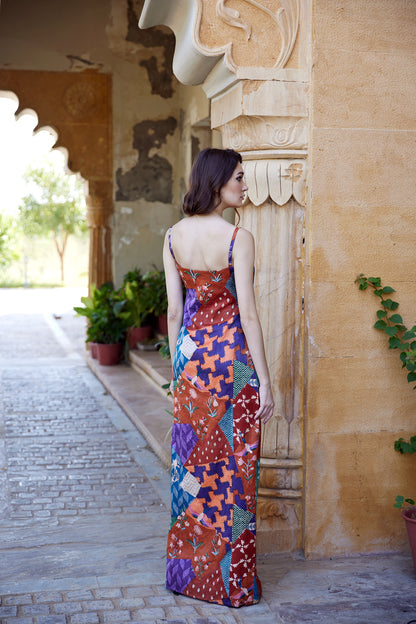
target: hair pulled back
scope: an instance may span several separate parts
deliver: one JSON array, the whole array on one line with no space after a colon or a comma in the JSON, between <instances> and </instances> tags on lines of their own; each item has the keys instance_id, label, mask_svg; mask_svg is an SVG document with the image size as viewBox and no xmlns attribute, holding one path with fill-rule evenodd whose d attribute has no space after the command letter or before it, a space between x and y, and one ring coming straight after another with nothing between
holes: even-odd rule
<instances>
[{"instance_id":1,"label":"hair pulled back","mask_svg":"<svg viewBox=\"0 0 416 624\"><path fill-rule=\"evenodd\" d=\"M194 162L190 176L189 183L189 189L184 198L183 203L183 211L187 216L207 214L211 213L221 203L220 194L221 188L226 184L231 177L238 163L242 163L241 155L237 152L231 149L206 148L199 153Z\"/></svg>"}]
</instances>

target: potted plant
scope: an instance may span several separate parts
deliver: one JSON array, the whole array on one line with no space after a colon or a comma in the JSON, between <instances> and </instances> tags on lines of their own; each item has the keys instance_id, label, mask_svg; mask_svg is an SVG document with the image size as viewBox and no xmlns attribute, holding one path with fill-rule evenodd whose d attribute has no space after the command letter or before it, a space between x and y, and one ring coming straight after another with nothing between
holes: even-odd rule
<instances>
[{"instance_id":1,"label":"potted plant","mask_svg":"<svg viewBox=\"0 0 416 624\"><path fill-rule=\"evenodd\" d=\"M167 310L168 304L164 270L159 270L155 269L148 272L143 276L143 280L150 289L151 309L156 320L156 327L159 332L165 335L168 333L167 322Z\"/></svg>"},{"instance_id":2,"label":"potted plant","mask_svg":"<svg viewBox=\"0 0 416 624\"><path fill-rule=\"evenodd\" d=\"M416 382L416 324L410 330L404 325L402 317L395 312L400 304L388 296L396 291L390 286L382 286L380 277L370 277L360 274L355 280L361 290L365 290L369 287L373 289L374 294L380 299L380 308L377 312L377 321L373 327L384 332L388 337L389 348L399 350L402 367L407 371L407 381L411 383ZM394 507L401 509L401 514L406 524L414 565L416 573L416 508L414 499L398 495L395 500ZM395 441L393 449L402 454L412 454L416 452L416 434L407 441L401 438Z\"/></svg>"},{"instance_id":3,"label":"potted plant","mask_svg":"<svg viewBox=\"0 0 416 624\"><path fill-rule=\"evenodd\" d=\"M94 323L93 317L97 307L98 302L97 299L97 294L99 297L99 293L94 284L91 284L90 289L90 295L81 297L81 303L83 303L85 307L80 307L76 306L73 308L77 315L86 317L88 321L86 343L89 343L91 356L93 358L97 358L97 329Z\"/></svg>"},{"instance_id":4,"label":"potted plant","mask_svg":"<svg viewBox=\"0 0 416 624\"><path fill-rule=\"evenodd\" d=\"M152 310L152 306L151 293L145 282L143 277L137 268L124 276L122 289L126 302L124 313L128 327L128 340L129 348L134 348L137 343L149 339L151 334L151 324L150 317Z\"/></svg>"},{"instance_id":5,"label":"potted plant","mask_svg":"<svg viewBox=\"0 0 416 624\"><path fill-rule=\"evenodd\" d=\"M394 506L395 507L401 510L401 514L405 522L412 553L415 572L416 570L416 511L415 500L399 495L396 498ZM412 454L416 452L416 435L411 437L409 441L405 441L402 437L395 441L394 447L396 451L402 454Z\"/></svg>"},{"instance_id":6,"label":"potted plant","mask_svg":"<svg viewBox=\"0 0 416 624\"><path fill-rule=\"evenodd\" d=\"M91 299L84 298L84 308L76 308L77 313L88 317L90 322L87 332L87 341L94 341L97 346L97 354L99 363L103 365L110 365L117 364L120 358L121 348L125 338L126 328L126 314L124 310L126 302L122 292L114 290L112 282L104 283L100 288L93 288Z\"/></svg>"}]
</instances>

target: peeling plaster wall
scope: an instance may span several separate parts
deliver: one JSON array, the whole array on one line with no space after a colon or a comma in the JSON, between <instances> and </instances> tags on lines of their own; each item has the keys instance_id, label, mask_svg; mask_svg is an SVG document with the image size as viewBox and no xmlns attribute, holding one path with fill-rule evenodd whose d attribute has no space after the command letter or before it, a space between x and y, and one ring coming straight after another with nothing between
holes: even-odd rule
<instances>
[{"instance_id":1,"label":"peeling plaster wall","mask_svg":"<svg viewBox=\"0 0 416 624\"><path fill-rule=\"evenodd\" d=\"M30 0L3 0L0 9L0 68L80 72L87 69L111 74L113 85L113 151L114 173L113 260L114 281L117 285L129 269L138 266L145 270L154 265L161 267L163 239L166 229L181 216L180 206L192 160L192 151L212 143L209 127L209 103L202 89L181 86L171 72L175 36L164 26L141 31L137 24L144 0L75 0L60 2L45 0L41 3ZM193 131L193 125L203 123Z\"/></svg>"}]
</instances>

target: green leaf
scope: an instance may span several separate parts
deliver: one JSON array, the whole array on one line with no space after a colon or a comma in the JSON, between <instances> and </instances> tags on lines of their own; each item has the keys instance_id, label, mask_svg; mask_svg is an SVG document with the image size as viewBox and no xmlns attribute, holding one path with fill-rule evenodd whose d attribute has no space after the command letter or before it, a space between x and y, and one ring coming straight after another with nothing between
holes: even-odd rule
<instances>
[{"instance_id":1,"label":"green leaf","mask_svg":"<svg viewBox=\"0 0 416 624\"><path fill-rule=\"evenodd\" d=\"M406 332L405 333L403 336L403 340L409 340L415 338L416 338L416 335L414 331L410 330Z\"/></svg>"},{"instance_id":2,"label":"green leaf","mask_svg":"<svg viewBox=\"0 0 416 624\"><path fill-rule=\"evenodd\" d=\"M400 305L396 302L391 300L391 299L387 299L383 301L382 300L381 305L384 307L391 310L395 310Z\"/></svg>"},{"instance_id":3,"label":"green leaf","mask_svg":"<svg viewBox=\"0 0 416 624\"><path fill-rule=\"evenodd\" d=\"M374 294L379 297L381 298L383 293L382 294L382 290L374 290Z\"/></svg>"},{"instance_id":4,"label":"green leaf","mask_svg":"<svg viewBox=\"0 0 416 624\"><path fill-rule=\"evenodd\" d=\"M394 292L396 291L392 288L388 286L387 286L382 289L383 294L389 294Z\"/></svg>"},{"instance_id":5,"label":"green leaf","mask_svg":"<svg viewBox=\"0 0 416 624\"><path fill-rule=\"evenodd\" d=\"M382 319L383 318L387 315L387 311L383 310L379 310L378 309L377 314L378 319Z\"/></svg>"},{"instance_id":6,"label":"green leaf","mask_svg":"<svg viewBox=\"0 0 416 624\"><path fill-rule=\"evenodd\" d=\"M385 333L390 336L394 336L396 335L398 331L397 327L390 327L390 326L384 328Z\"/></svg>"},{"instance_id":7,"label":"green leaf","mask_svg":"<svg viewBox=\"0 0 416 624\"><path fill-rule=\"evenodd\" d=\"M376 286L380 286L381 284L381 278L379 277L369 277L368 280L370 283L375 285Z\"/></svg>"},{"instance_id":8,"label":"green leaf","mask_svg":"<svg viewBox=\"0 0 416 624\"><path fill-rule=\"evenodd\" d=\"M407 376L407 380L409 383L412 382L416 381L416 372L409 372Z\"/></svg>"},{"instance_id":9,"label":"green leaf","mask_svg":"<svg viewBox=\"0 0 416 624\"><path fill-rule=\"evenodd\" d=\"M390 318L390 321L393 323L397 324L401 324L403 323L403 319L402 319L401 315L397 314L393 314Z\"/></svg>"},{"instance_id":10,"label":"green leaf","mask_svg":"<svg viewBox=\"0 0 416 624\"><path fill-rule=\"evenodd\" d=\"M394 507L400 509L405 501L404 496L398 495L397 495L395 500Z\"/></svg>"},{"instance_id":11,"label":"green leaf","mask_svg":"<svg viewBox=\"0 0 416 624\"><path fill-rule=\"evenodd\" d=\"M391 337L390 336L388 343L389 341L389 348L391 349L395 349L401 347L401 343L402 344L399 338L395 336Z\"/></svg>"},{"instance_id":12,"label":"green leaf","mask_svg":"<svg viewBox=\"0 0 416 624\"><path fill-rule=\"evenodd\" d=\"M388 327L386 322L382 320L378 320L374 325L374 328L379 329L384 329Z\"/></svg>"},{"instance_id":13,"label":"green leaf","mask_svg":"<svg viewBox=\"0 0 416 624\"><path fill-rule=\"evenodd\" d=\"M400 355L400 358L404 365L405 365L407 357L406 352L402 352Z\"/></svg>"}]
</instances>

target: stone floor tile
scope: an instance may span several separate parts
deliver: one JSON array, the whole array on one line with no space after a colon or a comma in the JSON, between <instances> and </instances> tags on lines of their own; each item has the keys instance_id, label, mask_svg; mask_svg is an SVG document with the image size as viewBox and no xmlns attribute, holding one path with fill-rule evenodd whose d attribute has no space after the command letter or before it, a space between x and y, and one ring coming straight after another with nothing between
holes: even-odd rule
<instances>
[{"instance_id":1,"label":"stone floor tile","mask_svg":"<svg viewBox=\"0 0 416 624\"><path fill-rule=\"evenodd\" d=\"M80 614L75 614L70 616L70 624L98 624L99 620L99 618L98 614L94 613L78 613Z\"/></svg>"},{"instance_id":2,"label":"stone floor tile","mask_svg":"<svg viewBox=\"0 0 416 624\"><path fill-rule=\"evenodd\" d=\"M79 612L83 612L82 606L80 602L62 602L60 603L54 603L54 609L55 613L73 615Z\"/></svg>"},{"instance_id":3,"label":"stone floor tile","mask_svg":"<svg viewBox=\"0 0 416 624\"><path fill-rule=\"evenodd\" d=\"M36 624L66 624L66 619L65 615L58 615L54 615L40 616L36 618Z\"/></svg>"},{"instance_id":4,"label":"stone floor tile","mask_svg":"<svg viewBox=\"0 0 416 624\"><path fill-rule=\"evenodd\" d=\"M140 607L144 607L145 606L145 602L143 598L120 598L118 601L118 606L122 609L136 609Z\"/></svg>"},{"instance_id":5,"label":"stone floor tile","mask_svg":"<svg viewBox=\"0 0 416 624\"><path fill-rule=\"evenodd\" d=\"M102 588L94 590L94 594L96 599L117 598L121 598L123 594L121 588Z\"/></svg>"},{"instance_id":6,"label":"stone floor tile","mask_svg":"<svg viewBox=\"0 0 416 624\"><path fill-rule=\"evenodd\" d=\"M122 622L131 621L130 612L126 610L116 610L111 612L107 611L103 612L102 616L104 624L121 624Z\"/></svg>"},{"instance_id":7,"label":"stone floor tile","mask_svg":"<svg viewBox=\"0 0 416 624\"><path fill-rule=\"evenodd\" d=\"M9 616L9 617L18 615L17 614L17 606L0 606L0 617L3 618Z\"/></svg>"},{"instance_id":8,"label":"stone floor tile","mask_svg":"<svg viewBox=\"0 0 416 624\"><path fill-rule=\"evenodd\" d=\"M48 604L33 604L31 605L24 605L20 608L22 615L29 615L34 616L45 615L49 615L50 611Z\"/></svg>"},{"instance_id":9,"label":"stone floor tile","mask_svg":"<svg viewBox=\"0 0 416 624\"><path fill-rule=\"evenodd\" d=\"M107 599L103 599L101 600L95 600L83 601L82 605L85 611L95 611L110 610L114 610L114 605L112 601Z\"/></svg>"},{"instance_id":10,"label":"stone floor tile","mask_svg":"<svg viewBox=\"0 0 416 624\"><path fill-rule=\"evenodd\" d=\"M46 592L35 592L34 597L35 595L35 600L37 603L41 603L58 602L62 601L62 593L60 592L53 591L50 591Z\"/></svg>"},{"instance_id":11,"label":"stone floor tile","mask_svg":"<svg viewBox=\"0 0 416 624\"><path fill-rule=\"evenodd\" d=\"M65 592L65 596L67 600L89 600L94 598L94 597L91 590L71 590Z\"/></svg>"},{"instance_id":12,"label":"stone floor tile","mask_svg":"<svg viewBox=\"0 0 416 624\"><path fill-rule=\"evenodd\" d=\"M154 596L155 592L155 588L152 586L145 585L141 585L136 587L126 587L122 589L123 596L127 598L142 597L148 597Z\"/></svg>"},{"instance_id":13,"label":"stone floor tile","mask_svg":"<svg viewBox=\"0 0 416 624\"><path fill-rule=\"evenodd\" d=\"M140 608L139 610L134 612L132 619L136 621L139 620L155 622L159 618L165 618L165 611L161 608Z\"/></svg>"},{"instance_id":14,"label":"stone floor tile","mask_svg":"<svg viewBox=\"0 0 416 624\"><path fill-rule=\"evenodd\" d=\"M176 602L175 597L174 595L161 595L159 596L151 596L145 599L148 605L149 606L176 606Z\"/></svg>"},{"instance_id":15,"label":"stone floor tile","mask_svg":"<svg viewBox=\"0 0 416 624\"><path fill-rule=\"evenodd\" d=\"M168 607L167 606L166 611L167 616L172 618L179 617L198 617L198 612L194 606L186 605L182 606Z\"/></svg>"},{"instance_id":16,"label":"stone floor tile","mask_svg":"<svg viewBox=\"0 0 416 624\"><path fill-rule=\"evenodd\" d=\"M32 604L33 598L31 594L23 594L19 595L2 596L0 604L3 605L17 605Z\"/></svg>"}]
</instances>

